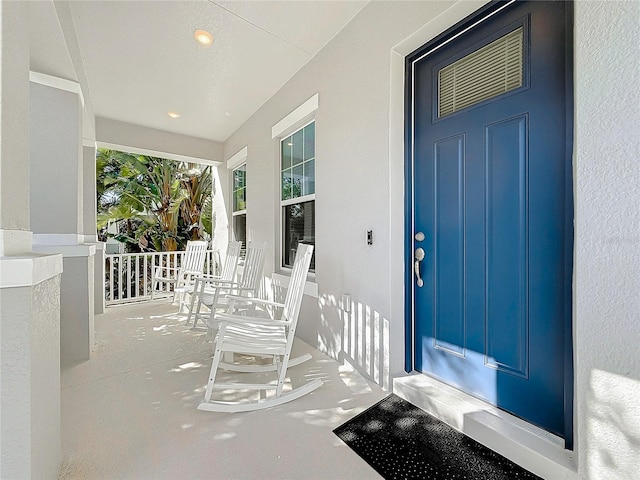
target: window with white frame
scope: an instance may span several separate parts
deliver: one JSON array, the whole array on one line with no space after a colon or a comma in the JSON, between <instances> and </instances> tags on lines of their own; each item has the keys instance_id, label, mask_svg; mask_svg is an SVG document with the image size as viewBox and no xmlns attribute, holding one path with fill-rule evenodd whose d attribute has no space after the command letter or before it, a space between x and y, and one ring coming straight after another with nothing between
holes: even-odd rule
<instances>
[{"instance_id":1,"label":"window with white frame","mask_svg":"<svg viewBox=\"0 0 640 480\"><path fill-rule=\"evenodd\" d=\"M243 249L246 248L246 190L247 186L246 179L246 163L239 166L232 171L232 176L233 220L233 235L236 241L243 241Z\"/></svg>"},{"instance_id":2,"label":"window with white frame","mask_svg":"<svg viewBox=\"0 0 640 480\"><path fill-rule=\"evenodd\" d=\"M315 245L315 122L312 121L290 135L280 140L281 201L282 221L282 267L291 268L295 258L295 254L298 244L302 243ZM310 270L315 270L315 251L311 263Z\"/></svg>"}]
</instances>

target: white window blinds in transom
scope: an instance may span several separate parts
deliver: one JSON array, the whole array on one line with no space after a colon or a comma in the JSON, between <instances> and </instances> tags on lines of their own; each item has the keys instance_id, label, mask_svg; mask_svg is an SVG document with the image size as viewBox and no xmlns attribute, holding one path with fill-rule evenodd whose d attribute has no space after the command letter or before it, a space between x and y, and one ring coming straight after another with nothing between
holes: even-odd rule
<instances>
[{"instance_id":1,"label":"white window blinds in transom","mask_svg":"<svg viewBox=\"0 0 640 480\"><path fill-rule=\"evenodd\" d=\"M521 27L512 32L465 56L441 69L438 73L438 118L442 117L506 92L521 87L523 83L523 28Z\"/></svg>"}]
</instances>

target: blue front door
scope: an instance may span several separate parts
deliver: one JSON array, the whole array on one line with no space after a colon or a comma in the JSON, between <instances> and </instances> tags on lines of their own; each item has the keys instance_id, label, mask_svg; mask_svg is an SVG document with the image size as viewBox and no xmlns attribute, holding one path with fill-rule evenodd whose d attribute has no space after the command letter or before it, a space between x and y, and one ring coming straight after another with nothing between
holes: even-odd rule
<instances>
[{"instance_id":1,"label":"blue front door","mask_svg":"<svg viewBox=\"0 0 640 480\"><path fill-rule=\"evenodd\" d=\"M483 399L560 436L565 436L566 328L570 313L571 250L570 167L566 144L570 140L566 120L566 15L564 2L517 2L445 45L411 59L412 96L413 226L413 303L414 315L413 334L414 368Z\"/></svg>"}]
</instances>

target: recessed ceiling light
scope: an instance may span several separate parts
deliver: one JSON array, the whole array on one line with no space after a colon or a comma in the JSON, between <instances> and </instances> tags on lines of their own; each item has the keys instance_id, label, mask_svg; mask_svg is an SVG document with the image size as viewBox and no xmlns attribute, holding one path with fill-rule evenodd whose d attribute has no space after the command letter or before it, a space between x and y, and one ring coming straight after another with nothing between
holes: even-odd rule
<instances>
[{"instance_id":1,"label":"recessed ceiling light","mask_svg":"<svg viewBox=\"0 0 640 480\"><path fill-rule=\"evenodd\" d=\"M180 117L180 114L176 112L170 111L166 113L168 114L167 115L174 119Z\"/></svg>"},{"instance_id":2,"label":"recessed ceiling light","mask_svg":"<svg viewBox=\"0 0 640 480\"><path fill-rule=\"evenodd\" d=\"M197 42L203 45L207 46L212 44L213 42L213 37L210 32L203 30L199 29L194 32L194 37Z\"/></svg>"}]
</instances>

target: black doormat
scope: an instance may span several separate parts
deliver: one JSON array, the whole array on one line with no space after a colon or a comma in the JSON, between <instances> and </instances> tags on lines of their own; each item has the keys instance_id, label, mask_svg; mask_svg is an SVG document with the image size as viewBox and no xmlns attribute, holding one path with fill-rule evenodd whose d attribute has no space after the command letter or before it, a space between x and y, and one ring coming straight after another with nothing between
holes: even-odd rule
<instances>
[{"instance_id":1,"label":"black doormat","mask_svg":"<svg viewBox=\"0 0 640 480\"><path fill-rule=\"evenodd\" d=\"M452 428L410 403L392 394L334 430L335 434L383 477L387 480L398 479L414 479L427 480L431 479L490 480L538 479L540 478L495 452Z\"/></svg>"}]
</instances>

